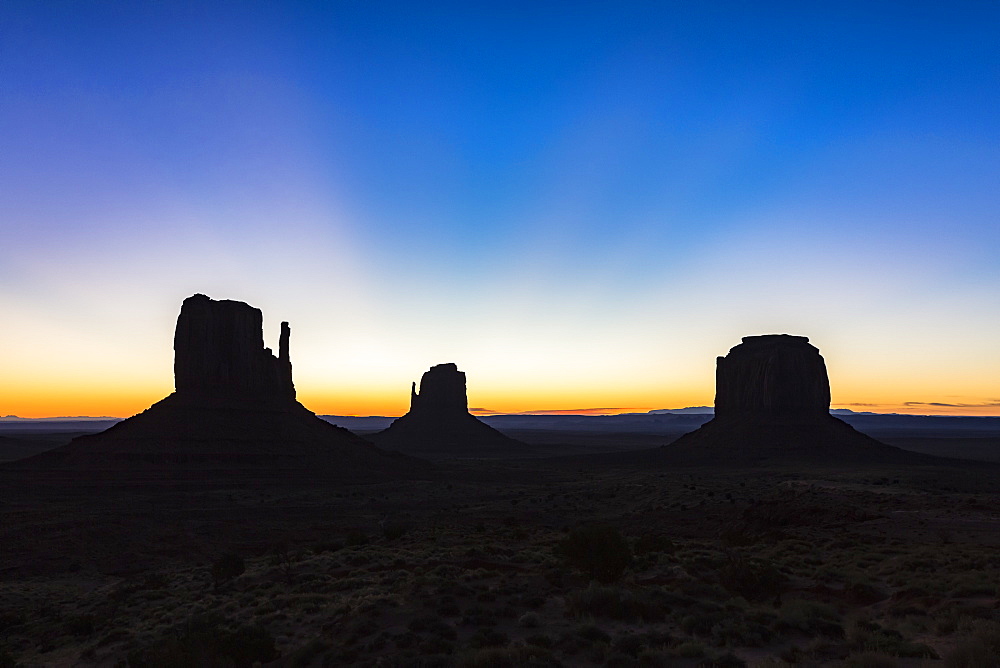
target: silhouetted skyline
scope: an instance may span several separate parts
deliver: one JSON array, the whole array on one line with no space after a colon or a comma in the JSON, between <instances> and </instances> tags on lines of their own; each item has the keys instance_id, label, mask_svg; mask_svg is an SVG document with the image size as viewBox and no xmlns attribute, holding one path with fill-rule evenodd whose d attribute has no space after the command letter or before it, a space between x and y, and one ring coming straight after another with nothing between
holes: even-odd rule
<instances>
[{"instance_id":1,"label":"silhouetted skyline","mask_svg":"<svg viewBox=\"0 0 1000 668\"><path fill-rule=\"evenodd\" d=\"M1000 9L985 2L911 7L854 2L830 4L642 3L484 6L473 3L274 3L239 6L211 1L191 4L9 3L0 6L4 103L0 108L0 308L6 325L0 333L0 414L129 416L170 392L169 333L179 300L196 292L253 303L267 313L265 343L277 351L280 321L296 325L296 388L303 403L324 414L403 414L406 385L431 364L452 359L469 375L475 407L499 413L609 406L632 411L711 404L713 360L744 334L805 333L821 348L834 377L833 406L864 411L1000 414L998 216L1000 51L995 35Z\"/></svg>"}]
</instances>

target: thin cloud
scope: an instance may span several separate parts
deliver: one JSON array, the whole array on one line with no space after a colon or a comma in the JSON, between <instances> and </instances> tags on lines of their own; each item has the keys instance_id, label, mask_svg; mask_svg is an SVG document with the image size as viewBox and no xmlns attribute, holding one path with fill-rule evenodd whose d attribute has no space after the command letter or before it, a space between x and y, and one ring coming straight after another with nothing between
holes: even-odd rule
<instances>
[{"instance_id":1,"label":"thin cloud","mask_svg":"<svg viewBox=\"0 0 1000 668\"><path fill-rule=\"evenodd\" d=\"M967 408L987 408L1000 407L1000 400L992 400L982 403L954 403L932 402L920 402L912 401L904 402L903 405L908 406L929 406L944 407Z\"/></svg>"},{"instance_id":2,"label":"thin cloud","mask_svg":"<svg viewBox=\"0 0 1000 668\"><path fill-rule=\"evenodd\" d=\"M584 415L593 414L597 415L604 414L613 414L627 412L644 412L648 409L635 407L603 407L601 408L561 409L539 410L534 410L518 412L517 415L549 415L572 414Z\"/></svg>"}]
</instances>

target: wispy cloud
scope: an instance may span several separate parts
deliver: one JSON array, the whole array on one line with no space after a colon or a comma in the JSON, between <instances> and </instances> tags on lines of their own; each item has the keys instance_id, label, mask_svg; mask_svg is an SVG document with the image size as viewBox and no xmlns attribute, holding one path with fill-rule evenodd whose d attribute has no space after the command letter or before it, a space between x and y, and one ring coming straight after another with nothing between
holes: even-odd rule
<instances>
[{"instance_id":1,"label":"wispy cloud","mask_svg":"<svg viewBox=\"0 0 1000 668\"><path fill-rule=\"evenodd\" d=\"M636 407L606 407L590 408L568 409L549 409L522 411L514 413L505 413L501 411L497 411L486 408L477 407L469 409L470 413L482 415L512 414L517 415L600 415L616 414L630 412L645 412L649 410L648 408Z\"/></svg>"},{"instance_id":2,"label":"wispy cloud","mask_svg":"<svg viewBox=\"0 0 1000 668\"><path fill-rule=\"evenodd\" d=\"M629 407L604 407L600 408L560 409L523 411L516 414L523 415L556 415L565 414L592 415L615 414L629 412L644 412L649 410L645 408Z\"/></svg>"},{"instance_id":3,"label":"wispy cloud","mask_svg":"<svg viewBox=\"0 0 1000 668\"><path fill-rule=\"evenodd\" d=\"M990 400L980 403L955 403L933 402L917 402L913 401L903 402L903 405L916 407L921 406L947 407L960 408L987 408L1000 407L1000 400Z\"/></svg>"}]
</instances>

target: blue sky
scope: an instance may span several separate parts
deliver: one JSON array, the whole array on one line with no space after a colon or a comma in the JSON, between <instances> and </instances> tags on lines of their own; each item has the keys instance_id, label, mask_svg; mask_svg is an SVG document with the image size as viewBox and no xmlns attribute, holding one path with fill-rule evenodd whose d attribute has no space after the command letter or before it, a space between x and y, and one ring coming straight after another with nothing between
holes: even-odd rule
<instances>
[{"instance_id":1,"label":"blue sky","mask_svg":"<svg viewBox=\"0 0 1000 668\"><path fill-rule=\"evenodd\" d=\"M1000 9L995 3L379 3L183 3L9 2L0 7L0 308L17 326L0 335L10 382L0 412L136 411L170 390L170 334L181 299L196 291L263 307L270 341L280 320L291 320L296 378L305 401L323 412L388 412L405 407L407 383L430 365L453 360L469 374L472 404L515 410L596 406L650 407L711 403L713 360L746 335L782 331L810 336L829 360L835 402L895 406L911 401L989 405L1000 398L1000 357L995 350L1000 290L999 153Z\"/></svg>"}]
</instances>

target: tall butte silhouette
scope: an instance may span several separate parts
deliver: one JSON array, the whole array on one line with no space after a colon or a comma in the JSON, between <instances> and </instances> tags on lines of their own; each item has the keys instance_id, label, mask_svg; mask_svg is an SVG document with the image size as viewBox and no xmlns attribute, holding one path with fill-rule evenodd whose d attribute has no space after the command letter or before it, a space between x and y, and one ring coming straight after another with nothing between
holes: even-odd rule
<instances>
[{"instance_id":1,"label":"tall butte silhouette","mask_svg":"<svg viewBox=\"0 0 1000 668\"><path fill-rule=\"evenodd\" d=\"M414 382L411 387L410 409L405 415L395 420L384 430L368 437L378 445L413 454L459 457L468 456L474 457L492 453L509 454L512 448L522 448L526 444L506 436L469 413L465 374L453 363L435 365L421 376L419 393Z\"/></svg>"},{"instance_id":2,"label":"tall butte silhouette","mask_svg":"<svg viewBox=\"0 0 1000 668\"><path fill-rule=\"evenodd\" d=\"M831 395L825 361L807 337L777 334L746 337L725 356L717 358L715 414L713 419L698 429L659 449L668 460L699 464L740 465L792 462L865 463L908 463L934 459L886 445L858 431L829 413Z\"/></svg>"},{"instance_id":3,"label":"tall butte silhouette","mask_svg":"<svg viewBox=\"0 0 1000 668\"><path fill-rule=\"evenodd\" d=\"M296 400L289 350L290 332L288 322L281 322L278 357L263 345L262 311L242 302L213 299L198 293L183 301L174 336L174 392L148 409L97 434L78 437L65 446L22 461L28 467L116 469L140 466L180 466L238 471L242 469L270 470L303 469L345 473L403 469L414 466L413 458L385 452L352 433L320 419Z\"/></svg>"}]
</instances>

